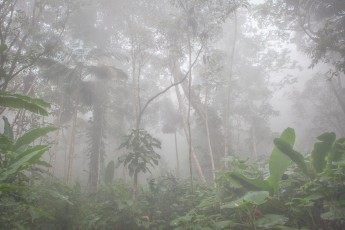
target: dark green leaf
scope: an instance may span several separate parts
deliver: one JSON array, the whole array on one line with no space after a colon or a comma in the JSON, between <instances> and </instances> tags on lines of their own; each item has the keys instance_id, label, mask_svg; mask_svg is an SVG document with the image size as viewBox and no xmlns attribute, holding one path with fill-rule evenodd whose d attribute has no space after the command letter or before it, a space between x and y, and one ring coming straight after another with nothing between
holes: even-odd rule
<instances>
[{"instance_id":1,"label":"dark green leaf","mask_svg":"<svg viewBox=\"0 0 345 230\"><path fill-rule=\"evenodd\" d=\"M4 122L4 134L10 141L14 141L14 137L12 128L7 118L7 117L4 116L3 118Z\"/></svg>"},{"instance_id":2,"label":"dark green leaf","mask_svg":"<svg viewBox=\"0 0 345 230\"><path fill-rule=\"evenodd\" d=\"M19 138L17 140L13 147L13 151L16 151L24 145L28 145L30 144L37 139L45 135L50 132L57 130L57 128L53 127L46 127L44 128L37 128L29 131Z\"/></svg>"},{"instance_id":3,"label":"dark green leaf","mask_svg":"<svg viewBox=\"0 0 345 230\"><path fill-rule=\"evenodd\" d=\"M279 193L279 183L284 173L287 169L291 162L290 158L286 155L281 152L277 147L275 147L272 152L269 162L270 178L269 176L268 180L273 188L275 193ZM294 129L290 128L286 128L283 132L279 138L283 140L290 145L293 146L295 142L295 133Z\"/></svg>"},{"instance_id":4,"label":"dark green leaf","mask_svg":"<svg viewBox=\"0 0 345 230\"><path fill-rule=\"evenodd\" d=\"M256 226L263 228L271 228L277 225L284 225L288 220L288 218L282 215L268 214L266 215L265 215L261 218L255 221Z\"/></svg>"},{"instance_id":5,"label":"dark green leaf","mask_svg":"<svg viewBox=\"0 0 345 230\"><path fill-rule=\"evenodd\" d=\"M311 154L312 162L312 164L317 173L321 173L324 169L326 165L326 157L329 153L332 148L333 144L336 139L336 135L332 132L333 133L324 133L317 138L317 139L321 141L314 144L314 148Z\"/></svg>"},{"instance_id":6,"label":"dark green leaf","mask_svg":"<svg viewBox=\"0 0 345 230\"><path fill-rule=\"evenodd\" d=\"M40 99L36 99L26 96L18 94L14 94L1 90L0 91L0 106L21 109L25 109L34 113L35 113L46 116L48 115L48 113L46 109L50 108L50 104Z\"/></svg>"},{"instance_id":7,"label":"dark green leaf","mask_svg":"<svg viewBox=\"0 0 345 230\"><path fill-rule=\"evenodd\" d=\"M115 169L115 165L114 161L110 161L107 166L105 170L104 178L104 182L107 184L108 184L112 183L114 176Z\"/></svg>"},{"instance_id":8,"label":"dark green leaf","mask_svg":"<svg viewBox=\"0 0 345 230\"><path fill-rule=\"evenodd\" d=\"M344 155L345 151L345 138L341 138L337 140L336 140L334 144L333 148L329 155L329 159L328 159L330 166L335 162L340 161Z\"/></svg>"},{"instance_id":9,"label":"dark green leaf","mask_svg":"<svg viewBox=\"0 0 345 230\"><path fill-rule=\"evenodd\" d=\"M0 54L7 50L9 48L7 46L3 44L4 45L0 45Z\"/></svg>"},{"instance_id":10,"label":"dark green leaf","mask_svg":"<svg viewBox=\"0 0 345 230\"><path fill-rule=\"evenodd\" d=\"M15 160L6 170L1 173L0 174L0 181L4 181L5 180L10 176L18 172L22 166L42 156L43 153L49 149L49 146L35 146L35 147L28 149L19 155Z\"/></svg>"},{"instance_id":11,"label":"dark green leaf","mask_svg":"<svg viewBox=\"0 0 345 230\"><path fill-rule=\"evenodd\" d=\"M287 155L292 161L296 163L299 168L305 175L310 176L309 172L308 171L307 166L304 159L303 155L298 152L294 150L293 150L292 146L283 140L279 138L275 138L274 141L275 146L283 153Z\"/></svg>"},{"instance_id":12,"label":"dark green leaf","mask_svg":"<svg viewBox=\"0 0 345 230\"><path fill-rule=\"evenodd\" d=\"M256 205L260 205L266 203L269 196L269 193L266 191L258 191L256 192L249 192L242 197L234 201L232 201L221 206L221 209L234 208L241 207L244 205L246 205L246 202L249 203Z\"/></svg>"},{"instance_id":13,"label":"dark green leaf","mask_svg":"<svg viewBox=\"0 0 345 230\"><path fill-rule=\"evenodd\" d=\"M268 181L262 179L252 178L248 178L239 173L236 173L234 172L230 174L230 177L238 183L248 190L260 191L262 190L271 192L271 187Z\"/></svg>"}]
</instances>

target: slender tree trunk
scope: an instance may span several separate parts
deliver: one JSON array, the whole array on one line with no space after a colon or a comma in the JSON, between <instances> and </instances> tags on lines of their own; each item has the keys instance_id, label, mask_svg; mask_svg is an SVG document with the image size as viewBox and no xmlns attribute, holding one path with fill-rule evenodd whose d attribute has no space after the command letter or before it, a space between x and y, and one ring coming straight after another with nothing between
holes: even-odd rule
<instances>
[{"instance_id":1,"label":"slender tree trunk","mask_svg":"<svg viewBox=\"0 0 345 230\"><path fill-rule=\"evenodd\" d=\"M191 43L189 35L188 36L188 42L189 60L189 68L188 87L188 109L187 118L188 132L189 138L188 136L189 155L189 161L190 177L190 181L192 192L194 192L193 175L192 153L192 135L190 119L191 109L191 91L192 79L191 60Z\"/></svg>"},{"instance_id":2,"label":"slender tree trunk","mask_svg":"<svg viewBox=\"0 0 345 230\"><path fill-rule=\"evenodd\" d=\"M231 86L230 86L233 73L233 63L235 50L237 37L237 19L236 10L234 13L234 34L231 53L230 56L230 60L229 67L230 65L229 75L227 83L227 91L225 108L224 117L224 157L228 156L229 152L230 124L229 125L230 106ZM228 167L225 161L224 166L224 167Z\"/></svg>"},{"instance_id":3,"label":"slender tree trunk","mask_svg":"<svg viewBox=\"0 0 345 230\"><path fill-rule=\"evenodd\" d=\"M255 127L254 124L252 124L251 133L252 146L252 150L254 155L255 160L258 160L257 149L256 133Z\"/></svg>"},{"instance_id":4,"label":"slender tree trunk","mask_svg":"<svg viewBox=\"0 0 345 230\"><path fill-rule=\"evenodd\" d=\"M73 113L72 127L71 134L71 138L69 148L68 160L67 177L67 184L70 184L72 177L73 162L75 153L75 143L77 127L78 108L78 102L76 102Z\"/></svg>"},{"instance_id":5,"label":"slender tree trunk","mask_svg":"<svg viewBox=\"0 0 345 230\"><path fill-rule=\"evenodd\" d=\"M177 97L179 104L179 110L182 117L184 130L187 141L189 143L188 137L189 139L188 129L187 120L185 116L185 112L181 94L179 90L178 86L175 86L175 89ZM192 152L192 157L195 163L197 171L202 182L206 182L206 180L203 172L198 159L195 153L195 150L192 144L191 148Z\"/></svg>"},{"instance_id":6,"label":"slender tree trunk","mask_svg":"<svg viewBox=\"0 0 345 230\"><path fill-rule=\"evenodd\" d=\"M104 164L104 145L103 141L104 135L103 131L104 127L104 116L105 110L104 106L101 101L99 101L93 105L93 113L92 130L89 131L91 136L90 141L91 141L90 156L90 161L89 184L89 192L93 193L97 192L99 183L100 171Z\"/></svg>"},{"instance_id":7,"label":"slender tree trunk","mask_svg":"<svg viewBox=\"0 0 345 230\"><path fill-rule=\"evenodd\" d=\"M180 176L180 172L179 157L178 148L177 141L176 129L174 133L175 145L176 161L176 174L179 179Z\"/></svg>"},{"instance_id":8,"label":"slender tree trunk","mask_svg":"<svg viewBox=\"0 0 345 230\"><path fill-rule=\"evenodd\" d=\"M134 201L136 201L137 196L138 182L138 174L139 173L135 172L133 178L133 184L132 199Z\"/></svg>"},{"instance_id":9,"label":"slender tree trunk","mask_svg":"<svg viewBox=\"0 0 345 230\"><path fill-rule=\"evenodd\" d=\"M60 101L59 110L57 118L55 122L55 127L56 127L60 128L57 130L55 135L53 147L50 153L50 158L49 163L50 163L52 167L49 168L49 174L50 172L53 176L55 174L56 164L57 153L58 149L60 136L61 122L62 114L64 107L64 93L61 93L60 97Z\"/></svg>"},{"instance_id":10,"label":"slender tree trunk","mask_svg":"<svg viewBox=\"0 0 345 230\"><path fill-rule=\"evenodd\" d=\"M210 157L211 165L212 175L212 179L213 187L216 187L215 178L216 180L215 173L215 167L213 153L211 141L210 136L209 126L208 119L208 108L207 104L208 94L208 86L206 86L205 101L205 122L207 135L208 149L209 150L208 152Z\"/></svg>"},{"instance_id":11,"label":"slender tree trunk","mask_svg":"<svg viewBox=\"0 0 345 230\"><path fill-rule=\"evenodd\" d=\"M338 102L338 103L341 108L343 113L345 114L345 103L343 95L340 95L339 91L338 90L332 81L331 79L330 82L329 82L331 90L334 94Z\"/></svg>"}]
</instances>

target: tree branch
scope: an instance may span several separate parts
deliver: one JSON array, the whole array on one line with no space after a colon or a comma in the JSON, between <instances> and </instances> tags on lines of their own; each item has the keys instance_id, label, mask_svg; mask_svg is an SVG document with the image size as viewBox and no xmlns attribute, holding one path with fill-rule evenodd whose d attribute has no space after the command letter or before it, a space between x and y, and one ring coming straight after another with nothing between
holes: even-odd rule
<instances>
[{"instance_id":1,"label":"tree branch","mask_svg":"<svg viewBox=\"0 0 345 230\"><path fill-rule=\"evenodd\" d=\"M173 87L178 85L185 81L188 77L191 70L196 63L202 51L203 47L203 45L202 45L198 52L196 57L192 64L187 72L181 80L172 84L166 88L162 91L158 93L149 99L143 107L140 112L137 121L137 128L139 128L141 121L142 116L149 104L154 100L161 95L165 93L170 89Z\"/></svg>"}]
</instances>

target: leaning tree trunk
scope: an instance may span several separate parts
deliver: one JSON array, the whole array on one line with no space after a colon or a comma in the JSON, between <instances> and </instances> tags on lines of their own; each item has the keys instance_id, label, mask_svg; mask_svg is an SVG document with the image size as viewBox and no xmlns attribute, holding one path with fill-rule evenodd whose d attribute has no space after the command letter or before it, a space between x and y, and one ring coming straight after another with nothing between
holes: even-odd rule
<instances>
[{"instance_id":1,"label":"leaning tree trunk","mask_svg":"<svg viewBox=\"0 0 345 230\"><path fill-rule=\"evenodd\" d=\"M182 117L184 130L187 140L189 143L188 138L189 138L188 131L187 120L185 116L185 112L181 94L179 89L178 86L175 86L175 89L177 97L179 104L179 110ZM193 145L191 146L192 150L192 157L195 163L197 171L202 182L206 182L206 180L203 172L198 159L195 153L195 149L194 149Z\"/></svg>"}]
</instances>

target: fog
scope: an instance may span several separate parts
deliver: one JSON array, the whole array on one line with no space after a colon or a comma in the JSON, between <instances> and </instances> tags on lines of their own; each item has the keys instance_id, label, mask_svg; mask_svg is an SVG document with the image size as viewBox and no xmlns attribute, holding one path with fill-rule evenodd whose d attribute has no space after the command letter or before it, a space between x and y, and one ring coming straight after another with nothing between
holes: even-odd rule
<instances>
[{"instance_id":1,"label":"fog","mask_svg":"<svg viewBox=\"0 0 345 230\"><path fill-rule=\"evenodd\" d=\"M249 215L242 214L229 220L225 218L235 207L231 201L253 191L264 191L279 202L285 199L284 191L301 189L309 181L300 177L304 173L317 183L319 173L327 173L313 164L322 158L320 165L335 165L343 170L342 152L338 154L339 158L331 157L339 149L345 134L344 55L344 18L345 6L342 1L232 0L138 0L82 0L72 1L0 0L0 111L3 121L0 125L1 134L0 181L0 204L8 204L1 199L1 192L14 193L8 185L40 187L43 183L50 192L41 194L63 200L66 210L90 210L95 207L95 213L87 212L90 223L72 212L63 226L65 215L61 211L49 212L44 200L36 210L33 204L40 193L33 191L35 197L17 207L33 210L29 217L16 225L16 217L0 218L4 229L226 229L231 226L235 229L263 229L265 225L257 222L261 217L276 213L263 210L254 212L250 205L243 208ZM332 223L332 227L323 229L342 229L344 218L318 214L311 222L294 221L281 211L280 220L264 229L298 229L302 227L314 229L325 219ZM106 210L107 196L116 197L116 214ZM330 140L327 151L315 157L321 151L315 142L324 143ZM200 210L207 212L200 215L209 220L196 221ZM76 207L75 202L85 205L84 209ZM323 207L325 211L333 209L325 203ZM82 198L72 194L79 189ZM177 210L164 210L169 204ZM291 176L285 185L283 176ZM309 198L313 201L321 203L320 198ZM85 201L91 195L95 201ZM173 200L180 196L186 200Z\"/></svg>"}]
</instances>

